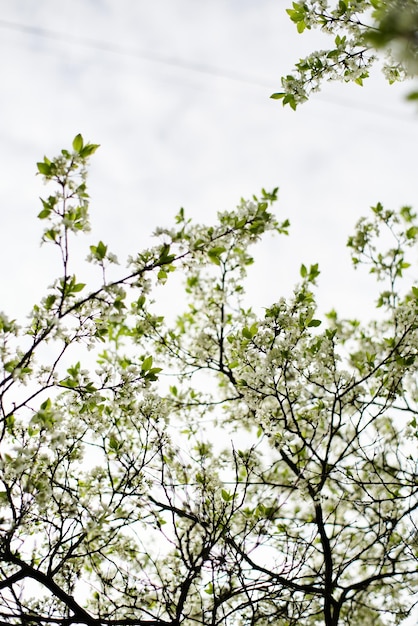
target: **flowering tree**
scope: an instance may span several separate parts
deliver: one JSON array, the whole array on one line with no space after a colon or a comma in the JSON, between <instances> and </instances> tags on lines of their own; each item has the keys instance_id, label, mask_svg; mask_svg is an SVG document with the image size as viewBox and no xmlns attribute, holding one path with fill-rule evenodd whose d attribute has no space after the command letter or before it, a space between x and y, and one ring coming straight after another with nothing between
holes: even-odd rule
<instances>
[{"instance_id":1,"label":"flowering tree","mask_svg":"<svg viewBox=\"0 0 418 626\"><path fill-rule=\"evenodd\" d=\"M219 214L215 226L194 225L181 209L172 228L157 230L158 244L129 258L127 270L117 275L117 260L103 241L89 247L87 262L97 267L96 285L73 273L72 237L89 229L86 163L97 147L76 136L71 149L38 164L39 173L56 187L42 203L43 241L56 249L62 267L56 280L22 325L0 314L1 379L0 536L0 624L10 626L85 626L283 625L399 624L412 608L416 589L418 488L416 460L417 408L418 289L403 277L418 238L417 216L406 206L398 213L375 205L370 218L361 220L348 243L356 266L366 265L383 286L377 305L381 314L369 323L343 319L334 311L322 317L317 313L314 292L319 266L301 266L301 279L290 299L269 303L261 318L243 304L246 268L254 261L248 249L268 230L287 235L288 220L277 221L272 210L278 189L242 203L233 211ZM164 301L152 300L154 286L169 284L172 273L184 276L184 310L172 324L164 320ZM386 250L380 243L382 230L392 237Z\"/></svg>"},{"instance_id":2,"label":"flowering tree","mask_svg":"<svg viewBox=\"0 0 418 626\"><path fill-rule=\"evenodd\" d=\"M379 51L385 49L385 58L382 65L383 72L390 83L414 76L418 73L418 5L416 0L309 0L293 3L287 12L300 34L315 27L332 36L332 45L323 50L316 51L296 63L294 72L282 78L282 90L270 96L296 109L297 105L307 100L311 92L318 91L323 80L339 80L363 85L363 81L368 78L371 66L380 58ZM414 100L418 98L418 92L409 93L409 98Z\"/></svg>"}]
</instances>

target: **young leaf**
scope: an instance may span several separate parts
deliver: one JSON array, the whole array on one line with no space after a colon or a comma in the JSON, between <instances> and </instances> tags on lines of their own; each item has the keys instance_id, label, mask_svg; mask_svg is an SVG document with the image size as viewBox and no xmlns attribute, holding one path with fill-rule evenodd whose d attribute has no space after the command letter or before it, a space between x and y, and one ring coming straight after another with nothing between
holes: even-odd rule
<instances>
[{"instance_id":1,"label":"young leaf","mask_svg":"<svg viewBox=\"0 0 418 626\"><path fill-rule=\"evenodd\" d=\"M37 164L38 172L43 175L48 176L50 175L51 171L51 165L50 163L42 162L38 162Z\"/></svg>"},{"instance_id":2,"label":"young leaf","mask_svg":"<svg viewBox=\"0 0 418 626\"><path fill-rule=\"evenodd\" d=\"M151 369L152 365L153 359L152 355L144 359L143 363L142 361L141 369L144 373L145 372Z\"/></svg>"},{"instance_id":3,"label":"young leaf","mask_svg":"<svg viewBox=\"0 0 418 626\"><path fill-rule=\"evenodd\" d=\"M75 152L80 153L83 147L83 138L81 134L77 134L74 139L72 143L72 146Z\"/></svg>"},{"instance_id":4,"label":"young leaf","mask_svg":"<svg viewBox=\"0 0 418 626\"><path fill-rule=\"evenodd\" d=\"M319 327L317 326L321 325L321 321L317 319L313 319L306 325L309 327Z\"/></svg>"}]
</instances>

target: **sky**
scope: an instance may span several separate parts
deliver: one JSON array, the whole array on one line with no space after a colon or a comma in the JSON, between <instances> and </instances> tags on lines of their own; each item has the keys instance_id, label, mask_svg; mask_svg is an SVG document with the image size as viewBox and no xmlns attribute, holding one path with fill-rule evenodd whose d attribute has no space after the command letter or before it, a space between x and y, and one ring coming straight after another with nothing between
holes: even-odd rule
<instances>
[{"instance_id":1,"label":"sky","mask_svg":"<svg viewBox=\"0 0 418 626\"><path fill-rule=\"evenodd\" d=\"M291 221L291 237L267 238L258 251L250 277L250 300L261 308L291 291L302 263L320 263L319 300L323 311L336 306L343 314L359 316L373 304L373 283L364 271L353 273L345 243L358 218L379 200L392 209L416 202L415 148L418 137L417 111L404 101L405 85L388 86L378 72L365 87L341 84L328 85L295 112L268 97L280 88L280 79L301 56L327 43L317 32L300 37L286 14L287 0L214 0L196 3L192 0L75 0L57 3L53 0L1 0L0 38L1 70L0 154L2 222L0 233L0 296L5 299L1 307L17 315L29 309L57 273L55 252L39 248L41 225L35 218L40 209L39 196L49 193L35 174L38 159L59 153L77 133L102 146L92 160L89 181L93 230L91 244L101 239L123 260L147 244L156 225L170 225L180 206L196 221L211 223L218 210L234 209L240 198L280 186L278 217Z\"/></svg>"},{"instance_id":2,"label":"sky","mask_svg":"<svg viewBox=\"0 0 418 626\"><path fill-rule=\"evenodd\" d=\"M327 85L296 113L268 97L280 88L280 79L300 57L327 42L315 32L300 37L286 15L287 0L71 0L0 0L0 207L0 309L22 319L60 269L54 251L39 247L42 226L35 218L41 207L39 196L49 193L36 173L36 162L69 146L76 133L101 146L92 160L89 180L93 233L80 248L102 239L122 260L150 243L150 235L158 225L170 225L181 206L194 220L211 223L219 210L233 209L241 198L279 186L278 218L291 221L291 237L266 238L255 255L258 261L250 273L249 290L253 303L260 308L290 293L302 263L320 263L319 298L322 311L335 307L346 316L359 316L373 308L373 283L364 271L353 273L345 243L358 218L379 200L388 208L417 204L416 148L418 137L417 109L404 101L407 85L388 86L378 72L362 87L340 84Z\"/></svg>"}]
</instances>

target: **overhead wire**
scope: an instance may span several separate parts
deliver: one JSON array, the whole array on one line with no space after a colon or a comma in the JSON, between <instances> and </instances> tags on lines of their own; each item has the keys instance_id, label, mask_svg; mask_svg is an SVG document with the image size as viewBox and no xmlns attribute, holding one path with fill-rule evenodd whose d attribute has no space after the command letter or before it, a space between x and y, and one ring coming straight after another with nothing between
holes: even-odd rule
<instances>
[{"instance_id":1,"label":"overhead wire","mask_svg":"<svg viewBox=\"0 0 418 626\"><path fill-rule=\"evenodd\" d=\"M234 70L225 70L221 68L204 64L191 62L183 59L154 53L99 40L76 36L40 27L35 27L0 19L0 28L13 30L41 37L83 46L92 49L120 55L134 57L146 61L175 67L189 71L211 75L263 87L267 86L266 82L242 74Z\"/></svg>"},{"instance_id":2,"label":"overhead wire","mask_svg":"<svg viewBox=\"0 0 418 626\"><path fill-rule=\"evenodd\" d=\"M273 88L271 82L267 80L261 80L255 77L232 70L206 64L193 62L179 58L142 50L110 42L78 36L37 26L31 26L26 24L0 19L0 28L34 36L101 51L108 53L136 58L144 61L173 67L187 71L225 79L272 90ZM370 114L379 115L407 123L416 122L413 118L402 117L390 109L376 104L372 107L327 96L322 93L319 93L315 96L323 102L352 110L356 110Z\"/></svg>"}]
</instances>

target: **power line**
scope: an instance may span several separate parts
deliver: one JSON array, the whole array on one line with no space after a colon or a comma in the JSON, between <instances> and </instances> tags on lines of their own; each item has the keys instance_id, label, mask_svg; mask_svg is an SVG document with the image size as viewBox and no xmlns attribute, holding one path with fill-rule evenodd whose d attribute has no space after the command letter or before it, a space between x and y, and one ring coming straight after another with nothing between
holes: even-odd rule
<instances>
[{"instance_id":1,"label":"power line","mask_svg":"<svg viewBox=\"0 0 418 626\"><path fill-rule=\"evenodd\" d=\"M144 61L177 68L187 71L208 75L267 89L275 90L270 81L260 79L232 70L225 70L219 67L199 63L195 63L182 59L151 52L94 39L77 36L41 27L36 27L16 22L0 19L0 28L10 30L53 40L105 52L111 54L136 58ZM378 105L369 106L356 103L352 103L327 96L320 93L315 96L325 103L369 114L379 115L406 123L416 122L415 120L402 118L392 110Z\"/></svg>"},{"instance_id":2,"label":"power line","mask_svg":"<svg viewBox=\"0 0 418 626\"><path fill-rule=\"evenodd\" d=\"M35 27L0 19L0 28L7 29L71 44L115 54L137 58L146 61L175 67L186 70L210 75L262 87L272 87L266 82L261 81L253 77L247 76L233 70L224 70L218 67L197 63L190 62L183 59L158 54L103 41L87 38L74 36L69 34L39 27Z\"/></svg>"}]
</instances>

